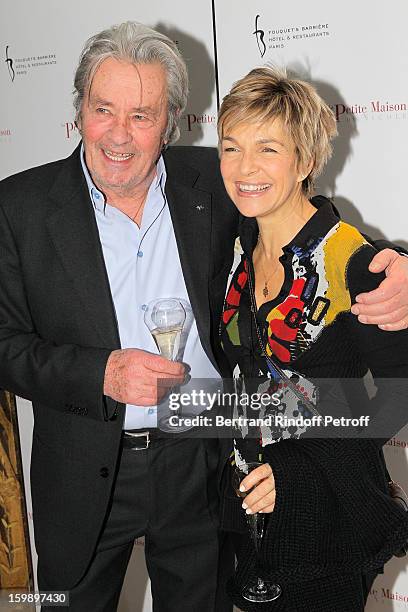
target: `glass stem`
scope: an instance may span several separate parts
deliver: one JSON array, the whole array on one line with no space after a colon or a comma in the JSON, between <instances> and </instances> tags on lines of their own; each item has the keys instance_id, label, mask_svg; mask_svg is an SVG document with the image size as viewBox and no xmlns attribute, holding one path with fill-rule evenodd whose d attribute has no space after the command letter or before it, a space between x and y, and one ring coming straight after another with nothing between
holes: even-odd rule
<instances>
[{"instance_id":1,"label":"glass stem","mask_svg":"<svg viewBox=\"0 0 408 612\"><path fill-rule=\"evenodd\" d=\"M260 591L264 591L265 584L262 578L258 577L257 580L257 590Z\"/></svg>"}]
</instances>

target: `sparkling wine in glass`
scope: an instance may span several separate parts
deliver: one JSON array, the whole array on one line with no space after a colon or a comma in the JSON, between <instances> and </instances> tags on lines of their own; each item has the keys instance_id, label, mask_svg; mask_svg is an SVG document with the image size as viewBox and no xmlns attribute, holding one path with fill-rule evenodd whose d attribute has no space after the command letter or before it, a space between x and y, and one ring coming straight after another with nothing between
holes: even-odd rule
<instances>
[{"instance_id":1,"label":"sparkling wine in glass","mask_svg":"<svg viewBox=\"0 0 408 612\"><path fill-rule=\"evenodd\" d=\"M149 328L160 354L164 357L172 361L177 359L183 327L186 317L186 311L181 301L174 299L162 299L149 303L145 312L145 322Z\"/></svg>"},{"instance_id":2,"label":"sparkling wine in glass","mask_svg":"<svg viewBox=\"0 0 408 612\"><path fill-rule=\"evenodd\" d=\"M276 599L280 596L282 591L279 585L263 579L258 577L246 584L242 592L243 598L251 602L259 603L272 601ZM257 560L259 556L264 531L265 515L261 513L256 513L252 514L246 514L246 518L251 538L255 548ZM250 491L240 492L240 484L249 473L263 464L259 462L252 462L248 463L242 463L234 469L232 476L232 485L236 494L243 499Z\"/></svg>"},{"instance_id":3,"label":"sparkling wine in glass","mask_svg":"<svg viewBox=\"0 0 408 612\"><path fill-rule=\"evenodd\" d=\"M186 321L186 314L187 304L180 299L176 298L164 298L149 302L145 311L144 320L151 333L159 352L163 357L172 361L176 361L178 357L183 330L184 325ZM171 413L164 416L159 420L159 429L166 432L179 432L187 430L192 427L179 424L175 426L170 419L173 416L181 417L179 408Z\"/></svg>"}]
</instances>

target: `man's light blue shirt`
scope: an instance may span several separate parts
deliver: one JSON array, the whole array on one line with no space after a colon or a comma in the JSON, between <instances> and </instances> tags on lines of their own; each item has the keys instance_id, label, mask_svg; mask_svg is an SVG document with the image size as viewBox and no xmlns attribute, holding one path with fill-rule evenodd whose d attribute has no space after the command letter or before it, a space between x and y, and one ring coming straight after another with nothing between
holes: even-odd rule
<instances>
[{"instance_id":1,"label":"man's light blue shirt","mask_svg":"<svg viewBox=\"0 0 408 612\"><path fill-rule=\"evenodd\" d=\"M144 207L140 228L125 214L105 201L104 195L95 187L84 160L84 151L82 146L81 153L81 161L94 209L117 320L122 348L136 348L158 354L153 338L143 320L147 302L158 298L177 297L189 301L183 275L170 213L165 193L166 170L163 158L158 161L156 175L150 186ZM192 378L211 378L218 379L219 375L204 351L199 338L195 320L194 319L187 338L182 361L190 365ZM157 426L157 406L145 407L127 405L124 424L124 429L145 429Z\"/></svg>"}]
</instances>

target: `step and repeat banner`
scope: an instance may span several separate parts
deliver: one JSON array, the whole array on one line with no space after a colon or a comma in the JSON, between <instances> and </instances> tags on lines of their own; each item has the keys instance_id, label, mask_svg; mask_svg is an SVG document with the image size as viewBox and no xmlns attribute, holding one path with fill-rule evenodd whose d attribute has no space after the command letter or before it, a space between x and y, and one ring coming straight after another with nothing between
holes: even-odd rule
<instances>
[{"instance_id":1,"label":"step and repeat banner","mask_svg":"<svg viewBox=\"0 0 408 612\"><path fill-rule=\"evenodd\" d=\"M407 31L408 4L403 0L391 0L386 3L377 0L345 1L336 5L320 0L307 3L279 0L235 3L232 15L231 2L218 1L216 5L216 24L220 97L227 93L232 83L255 66L269 64L287 66L296 74L313 82L324 99L331 105L337 116L339 136L335 142L334 156L321 178L318 191L333 197L343 217L375 237L384 236L408 245L408 217L404 208L406 186L404 182L408 157L408 46Z\"/></svg>"},{"instance_id":2,"label":"step and repeat banner","mask_svg":"<svg viewBox=\"0 0 408 612\"><path fill-rule=\"evenodd\" d=\"M230 0L202 0L196 3L180 0L169 2L154 0L142 4L124 0L114 3L103 0L60 2L53 0L19 0L1 8L0 31L0 79L2 95L0 101L0 178L31 167L69 155L79 141L72 104L73 75L83 43L89 36L110 25L128 20L140 21L163 32L176 41L188 65L191 85L189 103L182 119L180 144L216 145L217 98L226 94L233 82L257 65L272 64L289 67L292 72L313 82L337 115L339 133L333 157L319 183L319 192L332 196L343 217L373 237L385 237L408 247L408 216L406 212L406 186L404 181L408 159L408 5L405 0L361 0L357 3L350 0L335 4L315 0L311 3L263 0L254 2L234 2ZM393 559L374 584L367 607L368 612L408 610L408 578L405 560ZM120 612L150 612L151 600L143 557L143 541L138 541L129 567L120 605ZM35 567L36 557L32 539L32 520L29 489L29 463L32 423L30 402L17 398L28 520ZM400 432L385 448L392 477L408 487L407 445L408 433Z\"/></svg>"}]
</instances>

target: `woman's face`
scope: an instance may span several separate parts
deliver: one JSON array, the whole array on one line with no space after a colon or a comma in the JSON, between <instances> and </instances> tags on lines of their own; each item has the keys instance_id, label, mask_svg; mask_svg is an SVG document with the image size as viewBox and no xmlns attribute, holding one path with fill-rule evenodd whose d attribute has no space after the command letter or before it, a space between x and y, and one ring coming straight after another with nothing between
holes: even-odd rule
<instances>
[{"instance_id":1,"label":"woman's face","mask_svg":"<svg viewBox=\"0 0 408 612\"><path fill-rule=\"evenodd\" d=\"M226 189L230 197L240 212L247 217L265 217L272 214L279 217L280 212L284 213L286 205L294 202L294 198L298 198L302 196L301 184L305 175L300 172L294 144L279 118L265 123L248 123L242 122L236 125L228 126L224 131L224 137L221 143L221 171Z\"/></svg>"}]
</instances>

